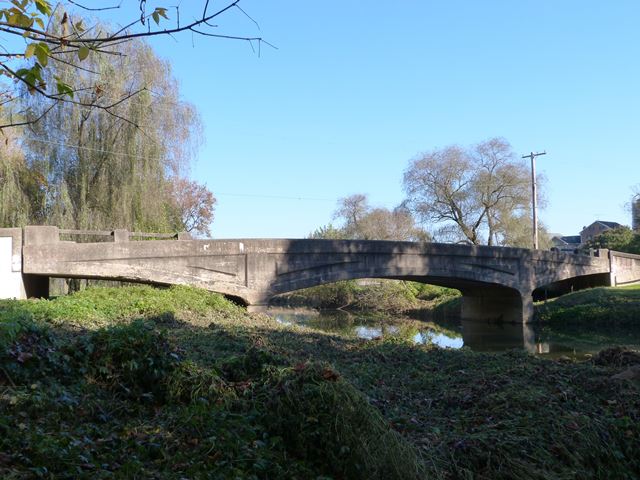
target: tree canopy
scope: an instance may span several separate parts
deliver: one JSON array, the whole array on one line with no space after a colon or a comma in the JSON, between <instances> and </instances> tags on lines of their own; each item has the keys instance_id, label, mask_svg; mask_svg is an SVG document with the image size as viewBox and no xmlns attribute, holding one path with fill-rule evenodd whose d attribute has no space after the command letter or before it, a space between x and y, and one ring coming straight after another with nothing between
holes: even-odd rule
<instances>
[{"instance_id":1,"label":"tree canopy","mask_svg":"<svg viewBox=\"0 0 640 480\"><path fill-rule=\"evenodd\" d=\"M5 130L5 140L9 148L0 152L0 194L5 200L0 205L0 221L3 226L49 223L65 228L96 229L126 228L132 230L161 231L188 231L206 235L213 218L214 197L204 185L188 180L189 167L201 143L201 122L196 108L180 97L179 87L168 62L160 60L149 45L139 38L118 46L122 55L96 55L86 58L80 71L72 64L73 52L65 52L43 72L43 80L58 79L74 82L78 89L75 97L79 102L56 102L51 105L41 101L41 97L26 95L23 101L26 105L25 120L38 119L26 128ZM113 107L110 112L85 108L83 104L93 102L95 97L119 98L131 89L138 91L138 95ZM93 85L109 85L97 93Z\"/></svg>"},{"instance_id":2,"label":"tree canopy","mask_svg":"<svg viewBox=\"0 0 640 480\"><path fill-rule=\"evenodd\" d=\"M429 237L427 233L416 225L413 216L410 211L402 206L397 207L391 210L379 207L375 208L370 206L367 196L363 194L356 194L339 199L337 207L334 213L334 220L338 220L342 226L338 228L330 224L318 229L311 234L310 238L341 239L380 240L407 241L426 241Z\"/></svg>"},{"instance_id":3,"label":"tree canopy","mask_svg":"<svg viewBox=\"0 0 640 480\"><path fill-rule=\"evenodd\" d=\"M407 194L407 205L416 214L417 218L433 226L437 239L445 241L462 241L474 244L529 246L531 236L530 217L531 213L530 198L530 175L526 165L515 154L509 143L501 138L493 138L467 148L455 145L425 153L412 160L404 175L404 187Z\"/></svg>"},{"instance_id":4,"label":"tree canopy","mask_svg":"<svg viewBox=\"0 0 640 480\"><path fill-rule=\"evenodd\" d=\"M634 232L628 227L623 226L608 230L588 241L583 247L585 250L592 249L609 249L622 252L640 254L640 234Z\"/></svg>"}]
</instances>

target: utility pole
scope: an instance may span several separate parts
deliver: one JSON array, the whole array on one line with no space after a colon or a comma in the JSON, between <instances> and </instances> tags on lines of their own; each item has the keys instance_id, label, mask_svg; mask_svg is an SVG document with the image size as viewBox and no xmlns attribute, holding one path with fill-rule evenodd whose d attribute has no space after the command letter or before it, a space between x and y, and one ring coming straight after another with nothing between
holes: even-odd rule
<instances>
[{"instance_id":1,"label":"utility pole","mask_svg":"<svg viewBox=\"0 0 640 480\"><path fill-rule=\"evenodd\" d=\"M538 240L538 231L537 208L537 192L536 177L535 162L535 158L539 156L546 155L546 151L536 153L532 152L528 155L523 155L522 158L530 158L531 162L532 190L532 199L533 221L533 248L537 250L539 245Z\"/></svg>"}]
</instances>

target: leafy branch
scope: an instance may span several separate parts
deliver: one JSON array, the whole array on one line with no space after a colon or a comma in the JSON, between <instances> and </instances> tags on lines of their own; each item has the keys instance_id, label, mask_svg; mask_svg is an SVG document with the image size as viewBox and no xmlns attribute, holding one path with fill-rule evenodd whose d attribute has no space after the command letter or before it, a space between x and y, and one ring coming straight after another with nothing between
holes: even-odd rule
<instances>
[{"instance_id":1,"label":"leafy branch","mask_svg":"<svg viewBox=\"0 0 640 480\"><path fill-rule=\"evenodd\" d=\"M74 98L75 87L57 77L48 83L44 79L44 72L47 68L50 60L58 61L85 71L81 64L91 55L120 55L121 44L137 39L191 32L197 35L215 38L248 41L253 50L254 42L276 48L261 37L239 36L214 33L210 31L218 26L211 22L231 10L236 9L256 23L239 5L242 0L234 0L221 8L211 9L209 0L205 0L201 17L181 26L179 6L175 7L176 17L172 26L168 8L158 7L146 12L146 0L139 0L140 17L113 33L100 33L95 26L87 28L81 19L74 19L58 5L54 8L50 0L9 0L10 7L0 9L0 32L26 39L24 50L18 52L14 47L10 52L0 40L0 70L0 75L9 78L16 87L24 86L28 93L56 102L66 102L85 107L102 109L113 115L112 108L139 92L134 92L112 104L101 104L96 101L81 101ZM84 10L99 11L119 9L121 4L104 7L90 7L78 1L69 1L73 5ZM39 119L4 123L0 128L34 123ZM14 67L11 62L27 60L27 66ZM146 30L136 31L141 25Z\"/></svg>"}]
</instances>

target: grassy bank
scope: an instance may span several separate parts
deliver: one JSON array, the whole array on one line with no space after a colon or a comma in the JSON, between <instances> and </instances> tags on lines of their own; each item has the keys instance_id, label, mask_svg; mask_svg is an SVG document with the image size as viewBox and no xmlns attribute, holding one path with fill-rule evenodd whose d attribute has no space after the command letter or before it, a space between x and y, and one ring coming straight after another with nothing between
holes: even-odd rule
<instances>
[{"instance_id":1,"label":"grassy bank","mask_svg":"<svg viewBox=\"0 0 640 480\"><path fill-rule=\"evenodd\" d=\"M368 279L364 281L350 280L305 289L282 295L273 300L276 305L292 307L308 307L320 309L341 309L353 311L375 312L393 314L422 310L430 310L440 303L445 302L460 295L457 290L414 282L393 280L373 279Z\"/></svg>"},{"instance_id":2,"label":"grassy bank","mask_svg":"<svg viewBox=\"0 0 640 480\"><path fill-rule=\"evenodd\" d=\"M610 288L604 287L588 289L571 293L548 302L536 305L536 313L537 319L545 323L560 324L570 324L615 325L640 325L640 284L635 286Z\"/></svg>"},{"instance_id":3,"label":"grassy bank","mask_svg":"<svg viewBox=\"0 0 640 480\"><path fill-rule=\"evenodd\" d=\"M640 475L640 387L636 381L610 378L638 360L631 354L609 354L589 363L573 364L538 359L516 352L494 355L439 349L398 340L365 341L279 324L265 316L247 314L221 297L188 288L157 289L138 287L119 289L93 289L52 301L0 302L0 477L5 478L426 478L633 478Z\"/></svg>"}]
</instances>

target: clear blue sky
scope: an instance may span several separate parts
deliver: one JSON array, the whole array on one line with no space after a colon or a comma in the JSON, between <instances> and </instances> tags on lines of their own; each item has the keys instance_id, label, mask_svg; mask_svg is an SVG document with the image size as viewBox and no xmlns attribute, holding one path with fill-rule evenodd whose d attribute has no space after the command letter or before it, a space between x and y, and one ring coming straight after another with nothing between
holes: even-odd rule
<instances>
[{"instance_id":1,"label":"clear blue sky","mask_svg":"<svg viewBox=\"0 0 640 480\"><path fill-rule=\"evenodd\" d=\"M630 215L623 206L630 199L632 186L640 183L639 141L640 133L640 4L637 0L604 2L563 0L500 1L410 0L396 2L245 0L240 5L260 24L260 30L238 11L219 19L220 33L262 36L279 49L263 48L259 58L246 43L187 36L152 41L159 55L172 61L185 98L197 105L204 120L206 143L192 172L195 179L205 182L219 199L212 231L213 237L302 237L330 220L338 198L356 193L367 193L374 206L393 207L403 200L402 175L410 159L420 152L453 144L468 145L495 136L505 137L519 154L545 149L549 155L539 158L538 169L547 176L548 207L539 214L551 231L573 235L596 218L630 224Z\"/></svg>"}]
</instances>

